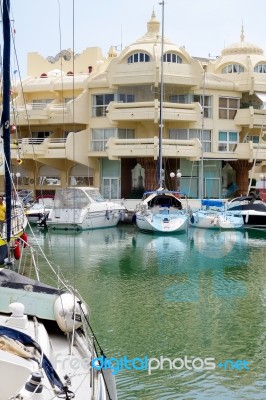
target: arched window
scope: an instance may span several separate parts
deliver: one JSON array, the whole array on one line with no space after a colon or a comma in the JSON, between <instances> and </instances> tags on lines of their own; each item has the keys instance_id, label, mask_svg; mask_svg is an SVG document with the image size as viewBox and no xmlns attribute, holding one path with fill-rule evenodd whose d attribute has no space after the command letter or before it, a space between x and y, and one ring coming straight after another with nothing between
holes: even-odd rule
<instances>
[{"instance_id":1,"label":"arched window","mask_svg":"<svg viewBox=\"0 0 266 400\"><path fill-rule=\"evenodd\" d=\"M139 52L140 53L135 53L131 55L128 59L128 63L135 63L144 62L148 62L150 61L150 57L147 53Z\"/></svg>"},{"instance_id":2,"label":"arched window","mask_svg":"<svg viewBox=\"0 0 266 400\"><path fill-rule=\"evenodd\" d=\"M229 64L223 68L222 71L223 74L232 73L240 73L244 72L244 67L239 64Z\"/></svg>"},{"instance_id":3,"label":"arched window","mask_svg":"<svg viewBox=\"0 0 266 400\"><path fill-rule=\"evenodd\" d=\"M266 73L266 63L259 63L261 64L257 64L254 68L254 72L261 73Z\"/></svg>"},{"instance_id":4,"label":"arched window","mask_svg":"<svg viewBox=\"0 0 266 400\"><path fill-rule=\"evenodd\" d=\"M181 65L182 61L182 60L180 56L175 53L165 53L163 56L163 60L164 62L173 63L180 63Z\"/></svg>"}]
</instances>

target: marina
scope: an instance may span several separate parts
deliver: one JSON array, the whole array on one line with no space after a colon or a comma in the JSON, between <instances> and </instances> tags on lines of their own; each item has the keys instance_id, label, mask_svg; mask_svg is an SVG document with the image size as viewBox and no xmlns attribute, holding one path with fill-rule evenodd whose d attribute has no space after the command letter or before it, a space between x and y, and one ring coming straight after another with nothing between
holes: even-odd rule
<instances>
[{"instance_id":1,"label":"marina","mask_svg":"<svg viewBox=\"0 0 266 400\"><path fill-rule=\"evenodd\" d=\"M255 230L229 231L216 231L194 228L178 235L157 235L142 233L134 225L120 224L114 228L73 233L69 232L37 231L38 239L47 255L63 266L65 278L72 279L75 275L75 282L85 300L90 304L92 325L100 342L108 357L120 358L126 356L130 359L147 357L160 359L161 356L172 360L185 357L214 358L217 365L226 361L247 360L249 369L217 366L215 370L171 370L166 361L163 369L154 369L149 376L147 370L128 370L122 367L116 375L118 398L123 400L213 399L217 400L232 399L264 399L265 389L264 375L265 371L265 352L266 284L265 275L266 236L263 232Z\"/></svg>"}]
</instances>

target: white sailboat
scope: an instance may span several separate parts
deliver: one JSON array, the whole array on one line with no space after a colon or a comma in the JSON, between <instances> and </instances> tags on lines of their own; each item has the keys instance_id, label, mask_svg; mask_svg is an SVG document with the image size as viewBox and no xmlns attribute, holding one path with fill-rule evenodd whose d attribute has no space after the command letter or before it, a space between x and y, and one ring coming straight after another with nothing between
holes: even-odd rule
<instances>
[{"instance_id":1,"label":"white sailboat","mask_svg":"<svg viewBox=\"0 0 266 400\"><path fill-rule=\"evenodd\" d=\"M140 230L156 233L169 233L182 232L186 231L188 224L188 216L186 212L183 208L182 194L177 191L171 191L165 188L164 187L164 175L162 159L162 148L163 126L163 105L164 95L163 72L164 38L164 0L160 3L162 6L162 24L161 47L161 68L160 109L159 132L159 176L158 189L151 191L145 191L141 203L137 205L136 212L133 219Z\"/></svg>"},{"instance_id":2,"label":"white sailboat","mask_svg":"<svg viewBox=\"0 0 266 400\"><path fill-rule=\"evenodd\" d=\"M229 229L238 229L242 228L244 223L242 215L238 212L228 211L225 204L219 200L205 199L201 201L202 208L194 212L191 212L190 219L190 224L192 227L210 229L220 229L224 230Z\"/></svg>"},{"instance_id":3,"label":"white sailboat","mask_svg":"<svg viewBox=\"0 0 266 400\"><path fill-rule=\"evenodd\" d=\"M6 243L8 250L4 268L0 268L0 373L1 381L0 400L14 399L33 400L45 400L57 398L87 400L113 400L117 399L115 383L110 366L103 370L93 359L98 357L98 351L104 356L95 335L91 329L88 313L88 308L75 288L66 284L62 278L57 267L53 267L39 246L38 258L33 247L20 237L21 258L17 266L12 258L13 253L12 244L11 206L10 202L11 186L7 178L6 191L6 230L7 236ZM4 36L3 79L4 83L3 98L3 109L1 123L4 127L4 145L7 171L10 165L9 116L10 75L10 0L5 0L2 4L3 10L2 15ZM51 286L40 282L39 276L40 270L37 263L37 258L49 268L49 276L56 284ZM29 270L35 271L36 279L31 279L22 275L22 269L28 266ZM19 272L14 272L17 267Z\"/></svg>"},{"instance_id":4,"label":"white sailboat","mask_svg":"<svg viewBox=\"0 0 266 400\"><path fill-rule=\"evenodd\" d=\"M238 229L242 228L244 223L241 214L238 212L234 212L228 211L226 204L219 199L203 199L204 193L204 179L203 148L201 156L199 169L200 173L199 185L199 189L201 201L201 208L197 210L190 211L190 226L198 228L211 229L218 229L225 230ZM201 138L201 143L203 138L204 128L204 116L205 94L206 73L204 69L203 76L203 88L202 115Z\"/></svg>"}]
</instances>

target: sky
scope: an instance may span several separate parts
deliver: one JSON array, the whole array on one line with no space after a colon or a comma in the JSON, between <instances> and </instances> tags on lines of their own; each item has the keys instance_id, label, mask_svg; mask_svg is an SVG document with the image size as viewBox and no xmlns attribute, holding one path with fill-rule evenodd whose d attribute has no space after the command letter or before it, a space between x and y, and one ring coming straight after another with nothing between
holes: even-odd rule
<instances>
[{"instance_id":1,"label":"sky","mask_svg":"<svg viewBox=\"0 0 266 400\"><path fill-rule=\"evenodd\" d=\"M44 57L53 56L65 49L74 49L75 53L80 53L88 47L100 47L106 57L110 46L117 46L118 50L129 45L145 34L148 21L154 8L157 19L162 21L162 8L160 1L148 0L10 0L12 21L15 31L15 45L18 62L13 56L12 65L14 70L18 68L22 77L26 77L27 53L32 52L38 52ZM239 41L242 23L244 27L245 40L261 47L266 55L266 36L263 31L265 26L266 6L266 0L166 0L164 10L164 35L177 45L184 46L191 56L206 57L210 56L214 58L219 55L224 47ZM2 47L2 38L0 42Z\"/></svg>"}]
</instances>

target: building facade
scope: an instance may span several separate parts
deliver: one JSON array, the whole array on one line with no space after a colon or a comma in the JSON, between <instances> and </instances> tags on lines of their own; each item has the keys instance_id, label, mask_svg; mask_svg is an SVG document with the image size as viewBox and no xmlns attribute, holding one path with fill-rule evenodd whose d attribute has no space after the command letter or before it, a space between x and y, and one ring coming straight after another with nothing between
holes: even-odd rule
<instances>
[{"instance_id":1,"label":"building facade","mask_svg":"<svg viewBox=\"0 0 266 400\"><path fill-rule=\"evenodd\" d=\"M266 175L266 109L266 59L262 49L245 41L243 27L239 42L223 49L220 56L214 59L193 58L185 50L164 37L163 56L160 23L153 12L144 35L119 53L111 47L107 57L103 57L100 48L88 48L81 54L75 54L70 50L62 51L55 57L44 58L37 53L29 53L28 58L28 77L20 83L15 82L12 86L11 125L11 155L14 176L20 189L33 190L36 196L43 194L52 194L58 186L89 185L99 187L105 198L139 198L145 190L156 189L158 184L157 168L159 151L160 110L162 114L163 125L162 150L165 183L168 189L180 189L192 198L208 197L213 198L246 193L250 188L251 179ZM160 108L161 83L163 78L163 104Z\"/></svg>"}]
</instances>

